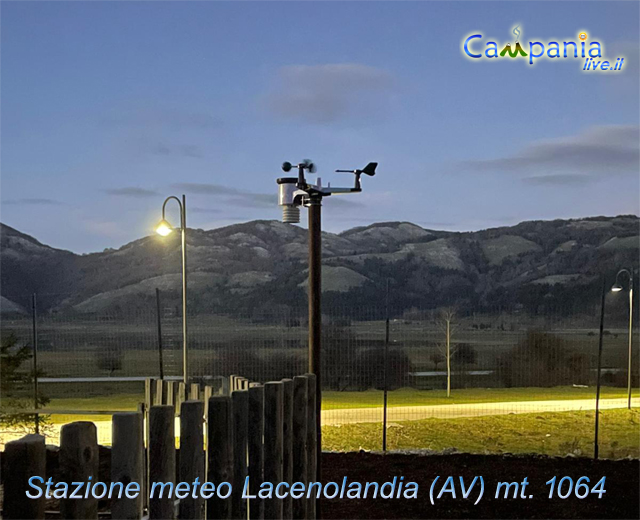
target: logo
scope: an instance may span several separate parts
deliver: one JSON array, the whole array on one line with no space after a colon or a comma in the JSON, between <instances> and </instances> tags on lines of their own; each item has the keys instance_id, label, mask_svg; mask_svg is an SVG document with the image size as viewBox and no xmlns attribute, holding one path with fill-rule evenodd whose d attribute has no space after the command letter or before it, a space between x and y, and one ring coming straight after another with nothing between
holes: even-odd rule
<instances>
[{"instance_id":1,"label":"logo","mask_svg":"<svg viewBox=\"0 0 640 520\"><path fill-rule=\"evenodd\" d=\"M561 59L579 59L583 65L582 71L621 71L624 63L624 57L606 60L603 56L603 46L598 40L588 41L588 34L582 30L577 34L578 41L569 38L565 41L530 41L526 43L521 43L520 38L523 32L520 25L516 25L511 32L516 37L512 45L510 41L503 45L493 40L486 40L482 33L470 34L463 40L462 51L464 56L474 60L491 60L501 58L527 58L528 64L532 65L541 59Z\"/></svg>"}]
</instances>

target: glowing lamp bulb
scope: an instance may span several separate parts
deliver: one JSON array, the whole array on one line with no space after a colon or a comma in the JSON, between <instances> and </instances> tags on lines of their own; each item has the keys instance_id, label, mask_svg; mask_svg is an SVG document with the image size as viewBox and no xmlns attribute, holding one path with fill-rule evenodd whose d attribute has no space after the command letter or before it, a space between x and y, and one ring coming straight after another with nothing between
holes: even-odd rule
<instances>
[{"instance_id":1,"label":"glowing lamp bulb","mask_svg":"<svg viewBox=\"0 0 640 520\"><path fill-rule=\"evenodd\" d=\"M166 236L170 234L173 230L172 226L165 220L164 219L160 221L160 222L156 228L156 232L160 235L162 236Z\"/></svg>"},{"instance_id":2,"label":"glowing lamp bulb","mask_svg":"<svg viewBox=\"0 0 640 520\"><path fill-rule=\"evenodd\" d=\"M615 284L611 289L612 292L618 292L622 290L622 286L618 284Z\"/></svg>"}]
</instances>

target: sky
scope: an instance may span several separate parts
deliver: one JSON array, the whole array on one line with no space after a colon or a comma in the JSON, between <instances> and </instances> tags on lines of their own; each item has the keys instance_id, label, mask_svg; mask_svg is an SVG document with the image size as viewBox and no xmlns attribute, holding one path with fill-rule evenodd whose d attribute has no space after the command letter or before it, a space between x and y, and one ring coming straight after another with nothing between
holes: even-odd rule
<instances>
[{"instance_id":1,"label":"sky","mask_svg":"<svg viewBox=\"0 0 640 520\"><path fill-rule=\"evenodd\" d=\"M639 118L639 6L638 2L117 2L86 2L1 2L0 71L0 220L52 246L82 253L100 251L151 234L166 196L186 194L188 227L207 229L255 219L280 219L276 182L282 162L312 158L325 185L350 186L354 179L333 170L362 167L370 161L380 162L376 176L363 178L363 193L324 199L323 229L335 232L380 221L410 221L427 228L465 231L510 225L526 220L640 213ZM489 41L515 44L515 26L528 53L528 41L577 41L581 31L602 44L604 59L626 58L622 72L582 72L585 59L540 59L530 66L527 58L471 59L461 51L467 35L482 34L471 46L476 53ZM177 208L168 205L168 217L177 224Z\"/></svg>"}]
</instances>

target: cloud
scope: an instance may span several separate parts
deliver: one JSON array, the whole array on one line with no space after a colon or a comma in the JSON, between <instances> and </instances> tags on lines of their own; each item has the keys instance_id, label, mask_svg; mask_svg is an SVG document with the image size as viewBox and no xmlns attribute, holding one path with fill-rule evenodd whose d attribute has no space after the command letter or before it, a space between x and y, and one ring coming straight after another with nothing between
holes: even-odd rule
<instances>
[{"instance_id":1,"label":"cloud","mask_svg":"<svg viewBox=\"0 0 640 520\"><path fill-rule=\"evenodd\" d=\"M189 213L200 214L217 214L221 213L221 210L213 208L191 207L189 207L188 210Z\"/></svg>"},{"instance_id":2,"label":"cloud","mask_svg":"<svg viewBox=\"0 0 640 520\"><path fill-rule=\"evenodd\" d=\"M195 111L176 109L155 108L151 109L137 109L118 112L112 112L106 115L102 120L106 125L125 126L137 126L151 128L162 128L174 131L191 129L202 130L218 129L223 126L221 120L207 112L201 111Z\"/></svg>"},{"instance_id":3,"label":"cloud","mask_svg":"<svg viewBox=\"0 0 640 520\"><path fill-rule=\"evenodd\" d=\"M203 155L200 147L193 145L168 145L164 143L157 143L149 148L150 153L154 155L167 156L177 156L193 158L199 158Z\"/></svg>"},{"instance_id":4,"label":"cloud","mask_svg":"<svg viewBox=\"0 0 640 520\"><path fill-rule=\"evenodd\" d=\"M44 198L23 198L21 199L10 199L2 201L2 204L7 205L60 205L63 203L54 199Z\"/></svg>"},{"instance_id":5,"label":"cloud","mask_svg":"<svg viewBox=\"0 0 640 520\"><path fill-rule=\"evenodd\" d=\"M137 198L146 198L158 196L158 192L151 190L138 187L122 187L124 188L107 189L102 191L110 195L124 197Z\"/></svg>"},{"instance_id":6,"label":"cloud","mask_svg":"<svg viewBox=\"0 0 640 520\"><path fill-rule=\"evenodd\" d=\"M533 185L556 185L577 186L581 186L589 183L595 180L592 176L577 174L556 174L554 175L546 175L527 177L523 179L523 182Z\"/></svg>"},{"instance_id":7,"label":"cloud","mask_svg":"<svg viewBox=\"0 0 640 520\"><path fill-rule=\"evenodd\" d=\"M244 206L248 204L255 207L275 207L277 204L277 194L269 194L246 192L235 188L217 184L201 183L178 183L171 186L177 190L201 195L205 194L223 198L223 203L234 206Z\"/></svg>"},{"instance_id":8,"label":"cloud","mask_svg":"<svg viewBox=\"0 0 640 520\"><path fill-rule=\"evenodd\" d=\"M369 120L374 116L379 117L381 112L388 111L393 92L393 78L389 73L381 69L357 63L329 64L311 66L303 65L293 65L280 68L272 89L266 96L266 105L273 114L284 119L294 119L312 123L329 123L354 117Z\"/></svg>"},{"instance_id":9,"label":"cloud","mask_svg":"<svg viewBox=\"0 0 640 520\"><path fill-rule=\"evenodd\" d=\"M574 136L537 141L530 144L520 151L508 156L485 160L473 160L464 162L463 166L476 171L503 171L518 174L545 172L555 172L546 176L548 182L556 184L579 181L566 175L571 172L586 175L600 176L608 174L637 173L640 159L640 126L609 125L592 127ZM545 183L545 180L532 182ZM555 175L560 172L564 175Z\"/></svg>"}]
</instances>

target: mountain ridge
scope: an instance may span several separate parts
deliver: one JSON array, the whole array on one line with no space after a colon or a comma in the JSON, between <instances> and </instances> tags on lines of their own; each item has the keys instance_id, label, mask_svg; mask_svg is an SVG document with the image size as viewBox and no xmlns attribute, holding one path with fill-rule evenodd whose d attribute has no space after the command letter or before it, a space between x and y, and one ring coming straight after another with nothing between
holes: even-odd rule
<instances>
[{"instance_id":1,"label":"mountain ridge","mask_svg":"<svg viewBox=\"0 0 640 520\"><path fill-rule=\"evenodd\" d=\"M597 300L597 279L600 274L614 270L616 266L637 266L640 219L635 214L610 217L526 221L518 224L477 231L438 231L404 221L383 222L348 229L340 233L323 233L323 263L325 304L347 306L381 302L387 278L393 282L396 307L459 305L477 308L493 305L521 305L534 311L541 306L570 305L570 297L584 299L585 306ZM42 310L78 312L124 311L151 306L156 286L160 286L169 305L180 301L180 248L177 233L165 238L146 236L113 249L81 255L49 246L5 224L0 224L1 295L3 311L28 308L30 294L36 292ZM303 228L268 220L258 220L207 230L189 229L188 238L189 299L194 312L253 312L257 309L304 306L307 233Z\"/></svg>"}]
</instances>

